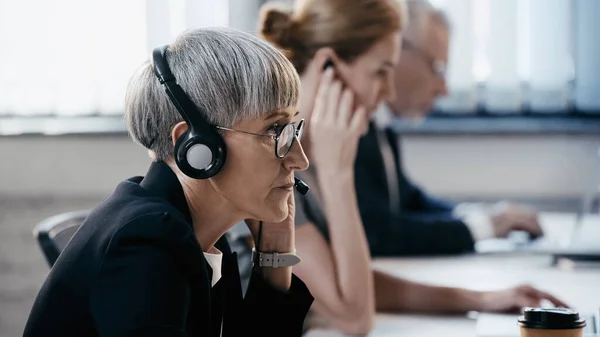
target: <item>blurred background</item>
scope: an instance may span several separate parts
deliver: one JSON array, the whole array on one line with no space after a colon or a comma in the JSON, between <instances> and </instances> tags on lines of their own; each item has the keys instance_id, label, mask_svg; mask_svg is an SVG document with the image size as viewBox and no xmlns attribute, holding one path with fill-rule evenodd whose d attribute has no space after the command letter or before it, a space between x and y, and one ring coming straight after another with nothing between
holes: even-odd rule
<instances>
[{"instance_id":1,"label":"blurred background","mask_svg":"<svg viewBox=\"0 0 600 337\"><path fill-rule=\"evenodd\" d=\"M20 335L34 298L49 269L32 234L33 228L42 220L57 213L92 208L124 178L144 174L150 161L145 150L128 139L123 119L123 100L128 80L138 66L148 58L153 47L168 43L183 29L213 26L227 26L255 33L259 8L266 0L0 0L0 337ZM419 126L397 120L394 128L402 134L404 163L409 176L433 194L459 201L509 199L533 204L542 210L578 211L584 195L598 191L600 177L600 0L430 0L434 4L446 10L452 26L448 80L450 95L437 102L434 113Z\"/></svg>"}]
</instances>

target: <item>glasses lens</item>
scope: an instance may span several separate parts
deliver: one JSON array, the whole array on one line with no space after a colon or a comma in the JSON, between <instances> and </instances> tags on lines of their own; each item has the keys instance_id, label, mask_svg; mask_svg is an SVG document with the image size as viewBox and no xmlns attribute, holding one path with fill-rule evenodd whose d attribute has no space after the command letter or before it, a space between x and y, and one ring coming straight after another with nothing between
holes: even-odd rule
<instances>
[{"instance_id":1,"label":"glasses lens","mask_svg":"<svg viewBox=\"0 0 600 337\"><path fill-rule=\"evenodd\" d=\"M433 65L434 72L437 76L441 78L445 78L446 74L446 67L444 63L440 61L436 60Z\"/></svg>"},{"instance_id":2,"label":"glasses lens","mask_svg":"<svg viewBox=\"0 0 600 337\"><path fill-rule=\"evenodd\" d=\"M294 139L295 133L295 125L290 123L285 126L282 130L279 136L277 144L276 143L277 148L276 150L278 157L284 157L289 151L292 145Z\"/></svg>"}]
</instances>

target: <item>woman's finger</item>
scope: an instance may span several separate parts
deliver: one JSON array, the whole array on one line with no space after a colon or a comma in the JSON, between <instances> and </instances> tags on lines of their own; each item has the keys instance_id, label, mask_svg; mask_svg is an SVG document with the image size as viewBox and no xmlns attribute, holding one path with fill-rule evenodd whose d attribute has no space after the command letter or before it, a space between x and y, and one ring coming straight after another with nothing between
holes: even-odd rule
<instances>
[{"instance_id":1,"label":"woman's finger","mask_svg":"<svg viewBox=\"0 0 600 337\"><path fill-rule=\"evenodd\" d=\"M326 106L326 101L333 76L333 70L330 68L325 71L321 77L319 85L315 99L315 105L313 109L313 113L310 120L316 121L320 121L323 117L323 111Z\"/></svg>"},{"instance_id":2,"label":"woman's finger","mask_svg":"<svg viewBox=\"0 0 600 337\"><path fill-rule=\"evenodd\" d=\"M342 127L348 127L350 123L353 114L352 113L354 99L354 95L350 89L346 88L343 92L340 100L338 116L338 122Z\"/></svg>"},{"instance_id":3,"label":"woman's finger","mask_svg":"<svg viewBox=\"0 0 600 337\"><path fill-rule=\"evenodd\" d=\"M355 132L361 132L361 134L366 126L367 121L366 120L366 109L361 104L354 112L351 118L350 126L350 130L354 131Z\"/></svg>"},{"instance_id":4,"label":"woman's finger","mask_svg":"<svg viewBox=\"0 0 600 337\"><path fill-rule=\"evenodd\" d=\"M533 290L535 294L540 300L545 299L549 301L556 307L570 308L569 307L569 305L552 295L548 293L534 288Z\"/></svg>"},{"instance_id":5,"label":"woman's finger","mask_svg":"<svg viewBox=\"0 0 600 337\"><path fill-rule=\"evenodd\" d=\"M292 218L293 219L295 215L295 200L294 193L291 193L287 201L288 207L288 212L289 214Z\"/></svg>"},{"instance_id":6,"label":"woman's finger","mask_svg":"<svg viewBox=\"0 0 600 337\"><path fill-rule=\"evenodd\" d=\"M327 95L327 106L326 111L322 112L327 115L322 116L322 120L325 120L334 122L337 120L338 112L340 101L340 97L342 89L342 83L338 80L333 80Z\"/></svg>"}]
</instances>

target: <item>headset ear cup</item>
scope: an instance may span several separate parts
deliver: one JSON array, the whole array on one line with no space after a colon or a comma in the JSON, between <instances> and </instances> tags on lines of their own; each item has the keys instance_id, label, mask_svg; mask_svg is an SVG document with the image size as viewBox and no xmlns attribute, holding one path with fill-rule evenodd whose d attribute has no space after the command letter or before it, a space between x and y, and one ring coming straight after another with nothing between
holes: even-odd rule
<instances>
[{"instance_id":1,"label":"headset ear cup","mask_svg":"<svg viewBox=\"0 0 600 337\"><path fill-rule=\"evenodd\" d=\"M185 144L189 139L187 132L179 137L175 143L174 152L175 161L179 169L185 174L191 177L193 173L193 168L189 165L187 161L187 157L185 148L186 148Z\"/></svg>"},{"instance_id":2,"label":"headset ear cup","mask_svg":"<svg viewBox=\"0 0 600 337\"><path fill-rule=\"evenodd\" d=\"M188 176L197 179L207 179L217 174L221 169L224 164L226 157L226 151L224 142L221 136L217 134L217 137L209 140L204 137L187 132L178 139L175 145L174 152L176 163L181 171Z\"/></svg>"},{"instance_id":3,"label":"headset ear cup","mask_svg":"<svg viewBox=\"0 0 600 337\"><path fill-rule=\"evenodd\" d=\"M178 84L170 69L166 58L168 46L153 49L154 71L169 98L172 102L187 124L189 128L177 141L174 148L174 155L177 166L185 175L198 179L205 179L216 175L224 165L226 158L226 146L223 138L203 116L207 114L205 110L198 107Z\"/></svg>"},{"instance_id":4,"label":"headset ear cup","mask_svg":"<svg viewBox=\"0 0 600 337\"><path fill-rule=\"evenodd\" d=\"M213 162L213 152L206 144L198 143L194 143L187 146L186 157L187 161L189 165L193 168L197 170L202 170L206 171L210 167Z\"/></svg>"},{"instance_id":5,"label":"headset ear cup","mask_svg":"<svg viewBox=\"0 0 600 337\"><path fill-rule=\"evenodd\" d=\"M212 161L209 168L205 172L206 177L212 177L221 171L226 162L227 154L227 149L224 141L220 134L216 134L215 137L211 138L212 141L208 142L205 142L205 144L210 144L210 148L213 154Z\"/></svg>"}]
</instances>

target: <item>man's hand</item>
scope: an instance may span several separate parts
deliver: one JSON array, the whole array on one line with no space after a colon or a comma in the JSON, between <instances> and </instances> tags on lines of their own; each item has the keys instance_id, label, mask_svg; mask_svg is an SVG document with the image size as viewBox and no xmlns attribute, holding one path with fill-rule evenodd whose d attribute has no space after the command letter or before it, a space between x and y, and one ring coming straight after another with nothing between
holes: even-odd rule
<instances>
[{"instance_id":1,"label":"man's hand","mask_svg":"<svg viewBox=\"0 0 600 337\"><path fill-rule=\"evenodd\" d=\"M497 204L494 208L490 215L493 226L495 237L507 237L511 231L519 230L527 232L534 237L538 237L543 235L543 232L538 220L537 212L533 210L511 204Z\"/></svg>"},{"instance_id":2,"label":"man's hand","mask_svg":"<svg viewBox=\"0 0 600 337\"><path fill-rule=\"evenodd\" d=\"M561 307L568 308L569 306L555 297L547 293L528 285L522 285L517 287L499 291L495 291L483 292L481 298L481 310L487 312L520 312L525 307L541 307L542 300L546 300L550 302L556 307Z\"/></svg>"}]
</instances>

